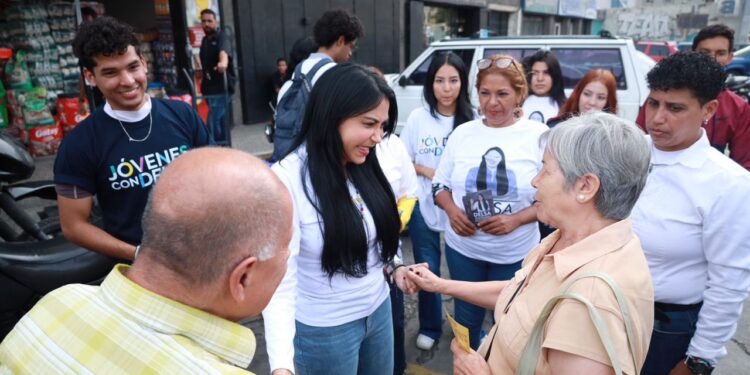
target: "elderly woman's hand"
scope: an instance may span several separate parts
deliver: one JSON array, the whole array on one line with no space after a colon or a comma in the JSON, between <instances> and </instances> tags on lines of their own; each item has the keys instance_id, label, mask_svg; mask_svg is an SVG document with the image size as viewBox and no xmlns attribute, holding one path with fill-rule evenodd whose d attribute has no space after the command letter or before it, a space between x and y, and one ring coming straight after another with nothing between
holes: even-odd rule
<instances>
[{"instance_id":1,"label":"elderly woman's hand","mask_svg":"<svg viewBox=\"0 0 750 375\"><path fill-rule=\"evenodd\" d=\"M467 353L458 343L454 338L451 343L451 350L453 353L453 373L456 375L488 375L492 373L489 366L482 356L473 350Z\"/></svg>"},{"instance_id":2,"label":"elderly woman's hand","mask_svg":"<svg viewBox=\"0 0 750 375\"><path fill-rule=\"evenodd\" d=\"M453 209L447 212L451 227L458 235L463 236L471 236L475 234L476 230L475 224L471 221L463 210L455 206Z\"/></svg>"},{"instance_id":3,"label":"elderly woman's hand","mask_svg":"<svg viewBox=\"0 0 750 375\"><path fill-rule=\"evenodd\" d=\"M444 280L430 271L426 262L418 265L414 265L410 267L407 276L409 280L419 287L420 290L428 292L434 292L441 293L441 284Z\"/></svg>"},{"instance_id":4,"label":"elderly woman's hand","mask_svg":"<svg viewBox=\"0 0 750 375\"><path fill-rule=\"evenodd\" d=\"M479 229L489 234L498 235L502 235L510 233L521 225L521 220L515 215L494 215L479 222Z\"/></svg>"}]
</instances>

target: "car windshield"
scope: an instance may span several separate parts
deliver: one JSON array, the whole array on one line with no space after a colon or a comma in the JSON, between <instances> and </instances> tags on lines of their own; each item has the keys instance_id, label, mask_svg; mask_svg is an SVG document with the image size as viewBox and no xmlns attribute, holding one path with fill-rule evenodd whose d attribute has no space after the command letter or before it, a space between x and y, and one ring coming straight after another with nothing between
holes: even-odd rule
<instances>
[{"instance_id":1,"label":"car windshield","mask_svg":"<svg viewBox=\"0 0 750 375\"><path fill-rule=\"evenodd\" d=\"M750 46L747 46L735 52L734 55L736 57L744 57L749 54L750 54Z\"/></svg>"}]
</instances>

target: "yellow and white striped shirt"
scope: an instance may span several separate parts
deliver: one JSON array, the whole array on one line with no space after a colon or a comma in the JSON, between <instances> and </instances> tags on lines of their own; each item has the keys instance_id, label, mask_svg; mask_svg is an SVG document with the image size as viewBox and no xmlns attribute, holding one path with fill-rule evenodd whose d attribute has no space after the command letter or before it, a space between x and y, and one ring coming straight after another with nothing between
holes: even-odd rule
<instances>
[{"instance_id":1,"label":"yellow and white striped shirt","mask_svg":"<svg viewBox=\"0 0 750 375\"><path fill-rule=\"evenodd\" d=\"M238 324L153 293L132 282L124 275L129 266L117 265L99 287L84 285L68 285L49 293L24 316L0 345L0 373L29 374L184 374L249 373L243 369L250 364L256 348L255 336L251 330Z\"/></svg>"}]
</instances>

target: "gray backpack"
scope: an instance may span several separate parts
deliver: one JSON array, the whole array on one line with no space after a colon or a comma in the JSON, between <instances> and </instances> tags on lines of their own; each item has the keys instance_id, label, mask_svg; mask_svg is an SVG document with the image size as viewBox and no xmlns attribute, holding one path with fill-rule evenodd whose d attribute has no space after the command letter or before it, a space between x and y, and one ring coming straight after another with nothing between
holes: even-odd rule
<instances>
[{"instance_id":1,"label":"gray backpack","mask_svg":"<svg viewBox=\"0 0 750 375\"><path fill-rule=\"evenodd\" d=\"M287 90L281 98L276 109L275 120L273 159L276 161L280 160L289 152L293 142L297 136L301 129L306 106L310 92L312 88L312 80L318 70L328 63L333 61L329 58L323 58L313 66L313 68L306 74L302 73L302 63L298 64L293 75L291 87Z\"/></svg>"}]
</instances>

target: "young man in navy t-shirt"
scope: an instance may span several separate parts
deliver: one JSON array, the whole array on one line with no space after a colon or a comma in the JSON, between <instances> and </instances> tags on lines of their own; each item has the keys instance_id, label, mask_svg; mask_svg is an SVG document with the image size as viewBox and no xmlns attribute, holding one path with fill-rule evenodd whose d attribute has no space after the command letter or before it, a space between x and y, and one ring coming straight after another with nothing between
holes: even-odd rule
<instances>
[{"instance_id":1,"label":"young man in navy t-shirt","mask_svg":"<svg viewBox=\"0 0 750 375\"><path fill-rule=\"evenodd\" d=\"M64 235L71 242L114 258L133 260L142 235L141 220L150 189L166 165L189 149L210 144L207 129L195 111L185 103L151 98L147 95L146 64L138 48L138 42L131 27L109 17L102 17L81 26L74 41L74 51L82 64L85 78L101 91L106 101L105 106L80 123L64 140L58 152L54 167L54 178L57 190L61 224ZM97 197L103 215L103 230L88 222L93 204L93 195Z\"/></svg>"}]
</instances>

